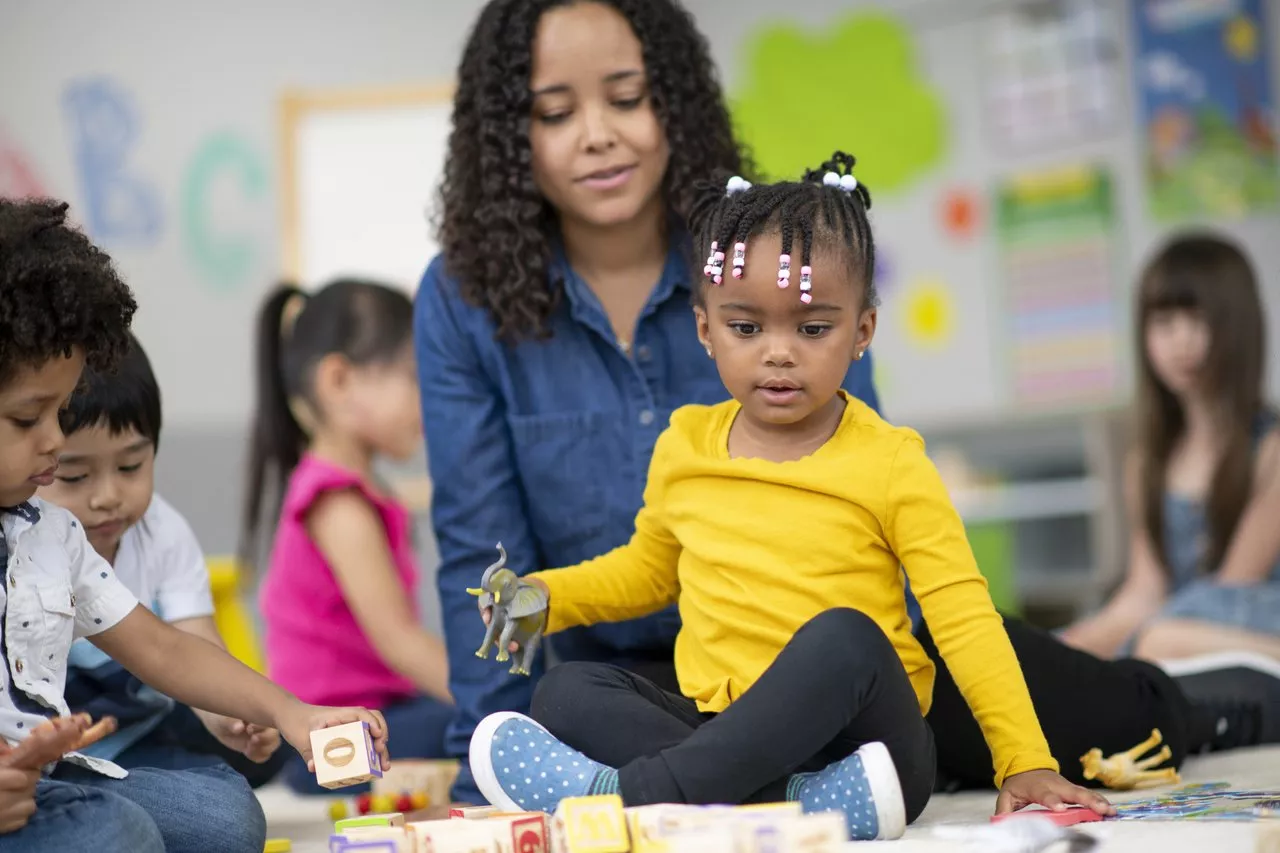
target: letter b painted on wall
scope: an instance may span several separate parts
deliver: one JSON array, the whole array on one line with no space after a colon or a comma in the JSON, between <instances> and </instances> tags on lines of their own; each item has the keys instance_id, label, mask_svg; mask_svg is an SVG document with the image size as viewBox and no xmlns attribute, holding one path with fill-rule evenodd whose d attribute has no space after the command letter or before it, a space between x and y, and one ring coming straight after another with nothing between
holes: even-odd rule
<instances>
[{"instance_id":1,"label":"letter b painted on wall","mask_svg":"<svg viewBox=\"0 0 1280 853\"><path fill-rule=\"evenodd\" d=\"M157 241L160 235L162 211L159 197L154 187L140 176L128 171L130 150L138 135L139 117L126 92L104 77L75 81L69 85L63 99L69 126L73 153L85 203L85 220L91 234L102 241L119 244L149 245Z\"/></svg>"}]
</instances>

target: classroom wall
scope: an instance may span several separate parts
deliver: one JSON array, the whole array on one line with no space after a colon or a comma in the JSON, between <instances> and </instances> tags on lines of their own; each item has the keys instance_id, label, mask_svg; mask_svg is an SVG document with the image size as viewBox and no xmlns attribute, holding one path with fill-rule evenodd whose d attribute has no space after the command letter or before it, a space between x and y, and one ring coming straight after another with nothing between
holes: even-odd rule
<instances>
[{"instance_id":1,"label":"classroom wall","mask_svg":"<svg viewBox=\"0 0 1280 853\"><path fill-rule=\"evenodd\" d=\"M274 278L279 260L275 98L284 89L436 83L448 79L480 0L274 1L270 3L170 4L152 0L66 0L57 4L0 0L0 179L33 181L50 194L70 198L80 216L93 220L139 297L138 332L153 355L165 392L167 428L160 466L160 489L190 516L207 549L224 552L234 546L245 420L248 416L252 317L262 291ZM917 29L920 61L946 102L952 146L932 174L890 205L879 221L906 271L927 274L945 257L941 236L916 221L933 214L933 195L945 182L965 182L980 192L1002 170L1079 158L1102 160L1119 175L1119 206L1131 226L1121 264L1130 272L1161 233L1143 218L1137 149L1129 126L1094 142L1009 160L986 153L979 121L974 44L988 15L1003 4L978 0L895 0L879 3L808 0L788 6L788 19L820 29L841 14L871 4L895 11ZM988 302L960 294L955 324L974 345L961 348L954 375L931 374L893 319L893 296L888 296L876 350L897 383L914 383L953 402L957 418L986 392L966 393L964 358L991 359L983 345L997 321ZM761 0L687 0L707 34L730 87L739 74L740 45L749 32L773 19L775 5ZM1273 341L1280 337L1280 227L1273 218L1237 223L1231 229L1261 256ZM963 259L957 280L982 282L994 274L996 260L991 246L979 245ZM119 175L96 206L80 175L81 167ZM841 108L841 90L860 81L835 80L829 97L832 110ZM1272 45L1280 45L1280 3L1271 3ZM1273 346L1272 388L1280 388L1280 371ZM427 537L426 563L434 557Z\"/></svg>"}]
</instances>

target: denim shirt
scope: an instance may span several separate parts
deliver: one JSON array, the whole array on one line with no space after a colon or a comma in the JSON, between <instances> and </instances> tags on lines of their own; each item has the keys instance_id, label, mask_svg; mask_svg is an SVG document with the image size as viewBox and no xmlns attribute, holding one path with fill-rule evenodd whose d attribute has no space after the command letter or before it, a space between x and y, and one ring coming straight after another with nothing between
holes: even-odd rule
<instances>
[{"instance_id":1,"label":"denim shirt","mask_svg":"<svg viewBox=\"0 0 1280 853\"><path fill-rule=\"evenodd\" d=\"M430 475L433 482L432 520L442 561L437 574L456 716L446 735L447 754L465 759L471 733L481 718L498 710L527 710L546 655L536 657L532 678L509 676L506 666L474 656L484 634L475 599L466 592L497 557L496 544L501 541L517 574L580 563L628 542L633 532L653 447L674 409L687 404L714 404L729 397L698 339L691 302L688 246L675 239L662 275L641 313L630 356L620 348L598 297L558 254L551 274L564 282L564 296L550 321L551 339L510 344L496 341L489 313L464 301L439 256L430 263L416 297L414 329ZM670 659L680 623L675 606L640 620L575 629L546 638L558 660L636 661ZM843 387L873 407L877 407L869 356L853 364ZM458 799L482 803L465 766L453 795Z\"/></svg>"}]
</instances>

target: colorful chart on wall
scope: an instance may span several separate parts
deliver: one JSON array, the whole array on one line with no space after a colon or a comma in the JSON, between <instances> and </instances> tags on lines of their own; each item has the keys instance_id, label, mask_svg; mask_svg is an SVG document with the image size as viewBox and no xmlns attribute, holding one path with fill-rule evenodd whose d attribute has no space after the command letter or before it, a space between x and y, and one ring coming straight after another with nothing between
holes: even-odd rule
<instances>
[{"instance_id":1,"label":"colorful chart on wall","mask_svg":"<svg viewBox=\"0 0 1280 853\"><path fill-rule=\"evenodd\" d=\"M733 118L739 134L750 146L759 166L769 177L794 178L825 161L836 150L844 150L858 157L857 173L874 194L902 190L941 161L947 145L946 118L942 99L920 74L911 33L899 20L880 12L858 13L820 31L808 32L789 25L772 25L753 34L743 50L742 86L731 97Z\"/></svg>"},{"instance_id":2,"label":"colorful chart on wall","mask_svg":"<svg viewBox=\"0 0 1280 853\"><path fill-rule=\"evenodd\" d=\"M1007 180L997 191L996 206L1004 277L1007 289L1008 356L1014 405L1051 406L1112 402L1121 391L1120 317L1115 259L1118 243L1111 177L1099 168L1081 165L1020 175Z\"/></svg>"},{"instance_id":3,"label":"colorful chart on wall","mask_svg":"<svg viewBox=\"0 0 1280 853\"><path fill-rule=\"evenodd\" d=\"M1150 214L1157 220L1168 221L1200 216L1241 217L1280 206L1275 104L1271 89L1267 15L1264 0L1225 0L1191 3L1166 0L1134 0L1133 7L1140 120Z\"/></svg>"},{"instance_id":4,"label":"colorful chart on wall","mask_svg":"<svg viewBox=\"0 0 1280 853\"><path fill-rule=\"evenodd\" d=\"M1115 129L1120 111L1118 8L1113 0L1040 0L1011 4L984 28L984 97L990 137L998 147L1008 152L1086 140Z\"/></svg>"}]
</instances>

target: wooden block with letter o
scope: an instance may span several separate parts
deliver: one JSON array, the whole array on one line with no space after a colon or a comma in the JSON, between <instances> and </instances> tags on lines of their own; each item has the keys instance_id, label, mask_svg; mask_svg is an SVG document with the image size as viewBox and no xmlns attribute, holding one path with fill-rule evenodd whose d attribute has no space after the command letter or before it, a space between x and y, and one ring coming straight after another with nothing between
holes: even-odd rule
<instances>
[{"instance_id":1,"label":"wooden block with letter o","mask_svg":"<svg viewBox=\"0 0 1280 853\"><path fill-rule=\"evenodd\" d=\"M382 776L381 766L367 722L357 721L310 732L311 747L317 781L321 786L332 789L362 783Z\"/></svg>"}]
</instances>

